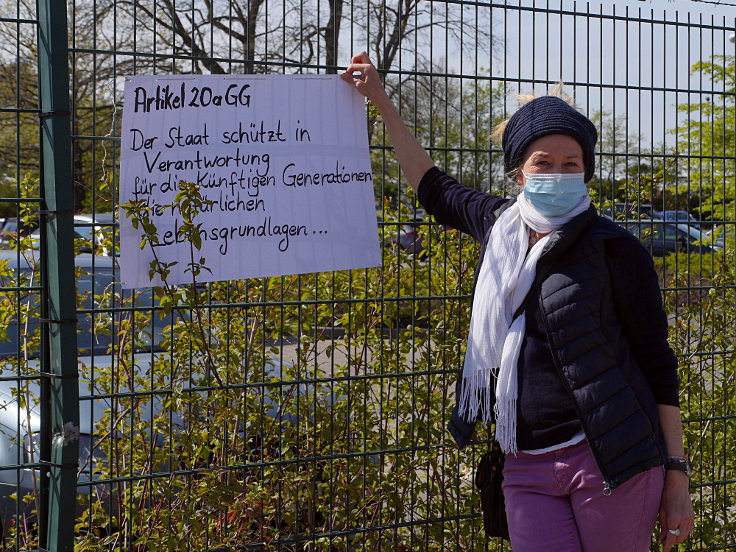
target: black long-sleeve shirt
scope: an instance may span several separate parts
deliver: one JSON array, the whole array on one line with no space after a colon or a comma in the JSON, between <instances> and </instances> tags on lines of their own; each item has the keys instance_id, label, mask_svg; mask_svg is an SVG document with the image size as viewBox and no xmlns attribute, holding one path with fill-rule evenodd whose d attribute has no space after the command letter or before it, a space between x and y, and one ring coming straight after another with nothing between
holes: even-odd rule
<instances>
[{"instance_id":1,"label":"black long-sleeve shirt","mask_svg":"<svg viewBox=\"0 0 736 552\"><path fill-rule=\"evenodd\" d=\"M605 256L611 278L615 308L625 333L631 353L640 367L658 404L679 405L678 394L677 361L667 342L667 320L662 305L658 279L650 256L643 247L632 247L631 239L606 239ZM519 361L519 396L517 402L517 443L520 450L544 448L567 441L581 430L572 399L566 390L555 367L537 301L529 301L526 311L526 330ZM476 191L463 186L435 167L427 172L419 185L418 198L424 207L438 222L452 226L482 242L486 237L490 224L488 215L508 199Z\"/></svg>"}]
</instances>

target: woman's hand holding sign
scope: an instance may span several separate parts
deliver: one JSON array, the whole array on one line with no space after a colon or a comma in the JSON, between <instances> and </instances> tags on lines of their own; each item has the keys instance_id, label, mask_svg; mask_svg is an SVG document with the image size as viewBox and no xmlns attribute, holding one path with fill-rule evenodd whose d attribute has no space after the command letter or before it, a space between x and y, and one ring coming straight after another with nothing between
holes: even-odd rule
<instances>
[{"instance_id":1,"label":"woman's hand holding sign","mask_svg":"<svg viewBox=\"0 0 736 552\"><path fill-rule=\"evenodd\" d=\"M400 165L409 184L416 191L423 176L434 164L427 152L404 124L382 85L378 72L366 52L361 52L353 57L346 71L341 77L345 81L354 85L359 92L374 104L380 113L395 149Z\"/></svg>"}]
</instances>

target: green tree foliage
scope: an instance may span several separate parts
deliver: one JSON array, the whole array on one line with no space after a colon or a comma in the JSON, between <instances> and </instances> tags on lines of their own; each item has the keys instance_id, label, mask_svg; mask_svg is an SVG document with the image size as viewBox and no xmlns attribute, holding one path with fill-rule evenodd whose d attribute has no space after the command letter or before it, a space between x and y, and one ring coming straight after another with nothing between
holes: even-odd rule
<instances>
[{"instance_id":1,"label":"green tree foliage","mask_svg":"<svg viewBox=\"0 0 736 552\"><path fill-rule=\"evenodd\" d=\"M503 82L477 81L470 84L462 84L457 80L418 76L390 86L398 100L397 107L421 144L427 148L437 166L457 177L460 182L469 187L485 191L502 189L504 185L502 155L498 148L492 146L490 138L493 128L504 119L506 92ZM373 172L377 196L389 200L395 209L400 199L411 198L411 194L405 195L407 185L399 188L401 179L399 166L388 136L379 125L381 119L374 111L370 111Z\"/></svg>"},{"instance_id":2,"label":"green tree foliage","mask_svg":"<svg viewBox=\"0 0 736 552\"><path fill-rule=\"evenodd\" d=\"M687 117L673 132L677 135L677 152L680 168L679 186L686 186L697 194L700 205L699 210L703 219L718 221L736 221L736 66L733 56L713 56L710 60L697 63L692 68L692 73L701 74L712 82L714 87L722 90L710 96L698 95L677 108Z\"/></svg>"},{"instance_id":3,"label":"green tree foliage","mask_svg":"<svg viewBox=\"0 0 736 552\"><path fill-rule=\"evenodd\" d=\"M0 56L0 130L0 186L6 185L28 175L39 175L38 118L36 114L38 90L35 63L28 59L22 59L15 63L3 62ZM12 198L15 194L1 196Z\"/></svg>"},{"instance_id":4,"label":"green tree foliage","mask_svg":"<svg viewBox=\"0 0 736 552\"><path fill-rule=\"evenodd\" d=\"M627 132L626 124L624 120L614 118L610 111L600 111L592 114L590 118L598 130L597 151L598 155L593 184L601 186L608 192L607 197L615 197L615 193L610 193L626 182L634 169L640 164L641 156L645 155L641 137Z\"/></svg>"},{"instance_id":5,"label":"green tree foliage","mask_svg":"<svg viewBox=\"0 0 736 552\"><path fill-rule=\"evenodd\" d=\"M614 202L624 202L634 204L650 203L652 186L650 182L652 170L648 163L648 158L640 136L628 133L625 121L615 118L609 111L594 112L590 117L598 130L596 170L589 187L596 196L598 207L604 210L610 209Z\"/></svg>"},{"instance_id":6,"label":"green tree foliage","mask_svg":"<svg viewBox=\"0 0 736 552\"><path fill-rule=\"evenodd\" d=\"M605 111L592 113L591 119L599 130L596 171L589 185L599 208L605 212L610 212L614 203L625 203L631 206L632 212L627 215L619 212L619 216L630 216L638 211L636 206L648 204L656 211L667 209L689 209L688 195L667 183L678 181L677 164L670 161L667 155L663 155L660 147L647 144L643 136L629 133L625 120L615 118L612 113Z\"/></svg>"},{"instance_id":7,"label":"green tree foliage","mask_svg":"<svg viewBox=\"0 0 736 552\"><path fill-rule=\"evenodd\" d=\"M76 211L90 210L93 204L99 212L112 210L114 192L112 176L114 165L117 161L113 144L108 138L114 134L116 71L112 55L106 52L113 48L105 33L100 33L95 11L90 4L79 2L70 11L69 32L78 51L69 54L71 119L71 134L76 137L71 151ZM40 172L39 133L38 98L37 36L32 25L15 25L9 17L0 21L0 33L4 37L0 44L0 107L11 111L0 111L0 183L38 176ZM33 19L36 13L35 1L19 0L10 12L24 18ZM93 48L100 48L101 52L89 53ZM129 64L121 62L123 68Z\"/></svg>"},{"instance_id":8,"label":"green tree foliage","mask_svg":"<svg viewBox=\"0 0 736 552\"><path fill-rule=\"evenodd\" d=\"M712 255L707 278L699 282L708 284L696 292L684 291L696 284L694 275L697 268L703 269L703 259L680 259L679 271L669 273L669 292L665 293L665 306L669 313L676 313L670 333L670 343L678 355L681 385L680 400L684 424L685 445L695 469L691 481L695 491L691 493L697 517L695 530L688 544L689 549L700 550L718 549L736 542L736 493L734 489L733 473L736 468L736 440L732 437L736 429L736 398L733 391L736 374L736 354L733 345L736 341L736 298L733 285L736 278L732 248L728 253Z\"/></svg>"}]
</instances>

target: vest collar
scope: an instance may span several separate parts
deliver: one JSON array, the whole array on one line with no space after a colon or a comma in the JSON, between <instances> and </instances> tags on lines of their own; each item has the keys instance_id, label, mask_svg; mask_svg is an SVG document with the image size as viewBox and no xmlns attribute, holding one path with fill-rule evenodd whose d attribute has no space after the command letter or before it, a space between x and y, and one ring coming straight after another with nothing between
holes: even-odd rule
<instances>
[{"instance_id":1,"label":"vest collar","mask_svg":"<svg viewBox=\"0 0 736 552\"><path fill-rule=\"evenodd\" d=\"M572 219L560 228L551 234L551 238L542 253L538 262L538 268L541 263L546 265L554 263L564 251L568 249L580 236L593 221L597 215L597 210L592 204L587 210Z\"/></svg>"}]
</instances>

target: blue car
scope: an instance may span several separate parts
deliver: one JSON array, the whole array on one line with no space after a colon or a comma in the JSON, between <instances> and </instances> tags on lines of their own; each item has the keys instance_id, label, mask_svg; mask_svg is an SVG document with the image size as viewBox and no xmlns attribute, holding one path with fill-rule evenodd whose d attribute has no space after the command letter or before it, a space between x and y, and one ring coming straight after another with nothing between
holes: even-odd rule
<instances>
[{"instance_id":1,"label":"blue car","mask_svg":"<svg viewBox=\"0 0 736 552\"><path fill-rule=\"evenodd\" d=\"M682 210L666 210L664 211L656 211L652 213L653 217L659 219L669 222L674 222L688 225L700 230L700 221L699 221L686 211Z\"/></svg>"},{"instance_id":2,"label":"blue car","mask_svg":"<svg viewBox=\"0 0 736 552\"><path fill-rule=\"evenodd\" d=\"M105 425L105 415L123 406L110 394L135 395L137 432L148 445L163 446L173 430L183 427L179 411L165 406L166 394L152 393L151 389L166 390L171 382L166 360L168 353L160 346L171 324L181 315L175 311L163 317L152 315L149 321L136 326L133 347L124 360L131 377L118 377L114 383L106 382L105 374L125 374L121 359L110 352L119 336L114 330L125 316L130 317L134 310L147 311L157 303L150 289L135 291L135 298L123 308L110 308L116 304L111 297L120 292L119 283L115 281L116 261L114 257L83 254L75 257L79 303L77 340L80 406L78 486L80 509L91 494L112 511L117 507L109 484L98 484L100 470L110 462L98 440L102 427L113 439L118 426ZM39 400L41 392L39 349L39 325L38 250L29 250L22 254L8 250L0 250L0 262L5 268L0 277L0 287L29 289L8 296L17 309L30 309L19 325L15 314L0 324L0 543L11 526L33 525L39 505L39 476L41 416ZM260 368L248 381L248 389L257 399L258 407L271 424L290 424L297 427L310 412L307 407L320 401L332 405L343 399L330 394L329 384L316 381L290 383L293 364L279 359L264 358ZM186 373L177 378L177 385L195 387L199 384L195 373ZM168 430L151 426L152 419L167 410ZM256 450L263 445L259 435L248 435L252 442L245 446ZM295 412L286 402L299 399L304 406ZM156 467L165 472L172 471L173 465ZM162 380L154 385L154 376Z\"/></svg>"},{"instance_id":3,"label":"blue car","mask_svg":"<svg viewBox=\"0 0 736 552\"><path fill-rule=\"evenodd\" d=\"M621 224L630 232L639 239L652 256L663 257L670 253L678 252L695 253L711 253L719 248L713 244L708 244L708 239L706 235L698 230L686 224L669 223L662 220L642 220L638 221L626 221Z\"/></svg>"}]
</instances>

